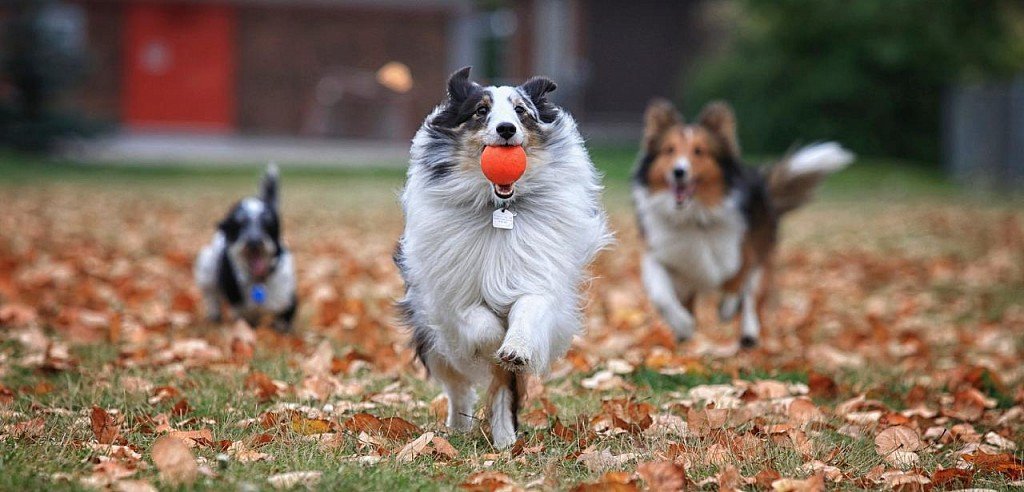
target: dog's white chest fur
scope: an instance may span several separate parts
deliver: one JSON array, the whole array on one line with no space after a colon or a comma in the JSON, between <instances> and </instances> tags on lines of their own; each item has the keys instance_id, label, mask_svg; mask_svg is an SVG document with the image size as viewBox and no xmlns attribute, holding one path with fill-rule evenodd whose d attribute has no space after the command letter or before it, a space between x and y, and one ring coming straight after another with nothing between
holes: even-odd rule
<instances>
[{"instance_id":1,"label":"dog's white chest fur","mask_svg":"<svg viewBox=\"0 0 1024 492\"><path fill-rule=\"evenodd\" d=\"M460 208L439 207L435 204L419 203L417 207L409 207L407 230L416 232L406 235L404 246L412 269L419 283L424 286L422 295L435 298L425 304L460 312L482 302L501 315L522 295L540 292L551 292L564 299L572 299L584 266L603 242L603 216L586 212L570 204L554 210L516 209L513 230L493 228L490 211L478 212ZM432 322L443 323L444 313L435 311Z\"/></svg>"},{"instance_id":2,"label":"dog's white chest fur","mask_svg":"<svg viewBox=\"0 0 1024 492\"><path fill-rule=\"evenodd\" d=\"M742 264L742 243L746 228L744 217L731 199L713 211L701 209L693 202L684 205L684 209L677 210L668 193L654 196L638 197L638 205L643 207L641 217L650 253L676 276L678 288L683 287L691 293L716 289L729 279L736 275Z\"/></svg>"}]
</instances>

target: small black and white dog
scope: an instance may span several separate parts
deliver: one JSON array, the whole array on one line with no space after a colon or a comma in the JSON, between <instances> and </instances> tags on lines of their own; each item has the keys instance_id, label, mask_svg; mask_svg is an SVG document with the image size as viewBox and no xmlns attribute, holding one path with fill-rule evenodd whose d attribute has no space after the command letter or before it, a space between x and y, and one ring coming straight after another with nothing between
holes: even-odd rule
<instances>
[{"instance_id":1,"label":"small black and white dog","mask_svg":"<svg viewBox=\"0 0 1024 492\"><path fill-rule=\"evenodd\" d=\"M236 203L220 223L212 241L198 255L194 269L195 278L203 296L205 315L209 321L220 322L222 301L226 301L234 317L241 317L255 328L264 316L273 316L273 327L281 332L290 330L297 306L296 289L292 255L282 244L280 220L277 211L278 183L278 171L275 165L270 164L262 181L259 197L247 197Z\"/></svg>"}]
</instances>

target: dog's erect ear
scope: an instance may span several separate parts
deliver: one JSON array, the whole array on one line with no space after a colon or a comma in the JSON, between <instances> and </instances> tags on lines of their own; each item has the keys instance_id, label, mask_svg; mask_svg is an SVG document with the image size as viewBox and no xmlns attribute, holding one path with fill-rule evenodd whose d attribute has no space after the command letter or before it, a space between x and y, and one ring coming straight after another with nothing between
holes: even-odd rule
<instances>
[{"instance_id":1,"label":"dog's erect ear","mask_svg":"<svg viewBox=\"0 0 1024 492\"><path fill-rule=\"evenodd\" d=\"M448 99L454 102L461 102L466 100L470 95L475 84L468 79L472 68L470 65L457 71L450 76L447 87L447 95Z\"/></svg>"},{"instance_id":2,"label":"dog's erect ear","mask_svg":"<svg viewBox=\"0 0 1024 492\"><path fill-rule=\"evenodd\" d=\"M542 76L534 76L518 87L532 102L537 109L539 114L540 120L545 123L551 123L557 116L558 112L557 108L547 99L546 95L551 92L557 89L557 85L551 80Z\"/></svg>"},{"instance_id":3,"label":"dog's erect ear","mask_svg":"<svg viewBox=\"0 0 1024 492\"><path fill-rule=\"evenodd\" d=\"M728 148L727 150L735 157L740 156L740 148L738 143L736 117L730 105L722 101L714 101L706 105L698 116L698 120L700 124L717 135L724 140Z\"/></svg>"},{"instance_id":4,"label":"dog's erect ear","mask_svg":"<svg viewBox=\"0 0 1024 492\"><path fill-rule=\"evenodd\" d=\"M218 223L217 228L224 234L225 238L228 242L232 242L237 239L241 228L241 226L235 218L235 207L233 207L227 216Z\"/></svg>"},{"instance_id":5,"label":"dog's erect ear","mask_svg":"<svg viewBox=\"0 0 1024 492\"><path fill-rule=\"evenodd\" d=\"M546 94L550 93L557 89L557 85L551 80L542 76L534 76L518 87L535 103L538 101L546 101Z\"/></svg>"},{"instance_id":6,"label":"dog's erect ear","mask_svg":"<svg viewBox=\"0 0 1024 492\"><path fill-rule=\"evenodd\" d=\"M260 185L260 196L263 201L273 208L277 208L278 194L278 179L279 173L277 165L271 162L268 166Z\"/></svg>"},{"instance_id":7,"label":"dog's erect ear","mask_svg":"<svg viewBox=\"0 0 1024 492\"><path fill-rule=\"evenodd\" d=\"M683 123L683 117L669 100L661 98L656 98L649 103L644 115L644 133L643 142L644 148L650 151L652 147L666 130L672 127Z\"/></svg>"}]
</instances>

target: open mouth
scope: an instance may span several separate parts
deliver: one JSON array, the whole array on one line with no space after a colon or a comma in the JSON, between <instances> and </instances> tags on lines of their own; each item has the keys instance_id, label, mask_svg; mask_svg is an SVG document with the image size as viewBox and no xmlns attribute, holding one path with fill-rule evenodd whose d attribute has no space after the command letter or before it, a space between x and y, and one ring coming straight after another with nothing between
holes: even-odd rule
<instances>
[{"instance_id":1,"label":"open mouth","mask_svg":"<svg viewBox=\"0 0 1024 492\"><path fill-rule=\"evenodd\" d=\"M676 180L673 185L673 193L676 205L680 206L686 202L693 194L695 187L689 180Z\"/></svg>"},{"instance_id":2,"label":"open mouth","mask_svg":"<svg viewBox=\"0 0 1024 492\"><path fill-rule=\"evenodd\" d=\"M249 249L247 248L244 253L248 268L251 275L256 279L263 280L269 272L269 260L266 254L259 249Z\"/></svg>"},{"instance_id":3,"label":"open mouth","mask_svg":"<svg viewBox=\"0 0 1024 492\"><path fill-rule=\"evenodd\" d=\"M494 184L493 186L494 192L497 197L501 199L507 199L511 198L514 194L515 190L515 184L510 184L504 185Z\"/></svg>"}]
</instances>

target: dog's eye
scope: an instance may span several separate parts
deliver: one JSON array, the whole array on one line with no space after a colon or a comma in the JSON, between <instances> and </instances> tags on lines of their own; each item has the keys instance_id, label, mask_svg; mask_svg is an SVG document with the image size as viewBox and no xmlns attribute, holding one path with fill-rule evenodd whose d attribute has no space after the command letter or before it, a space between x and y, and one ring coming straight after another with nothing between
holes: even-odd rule
<instances>
[{"instance_id":1,"label":"dog's eye","mask_svg":"<svg viewBox=\"0 0 1024 492\"><path fill-rule=\"evenodd\" d=\"M665 148L664 152L667 154L674 154L675 152L675 148L672 146L668 146L670 147Z\"/></svg>"},{"instance_id":2,"label":"dog's eye","mask_svg":"<svg viewBox=\"0 0 1024 492\"><path fill-rule=\"evenodd\" d=\"M694 151L694 155L699 156L703 155L703 149L699 147L695 147L693 153Z\"/></svg>"},{"instance_id":3,"label":"dog's eye","mask_svg":"<svg viewBox=\"0 0 1024 492\"><path fill-rule=\"evenodd\" d=\"M481 106L476 109L475 114L478 116L486 116L489 112L489 108L486 106Z\"/></svg>"},{"instance_id":4,"label":"dog's eye","mask_svg":"<svg viewBox=\"0 0 1024 492\"><path fill-rule=\"evenodd\" d=\"M526 113L526 108L523 106L516 106L515 108L515 112L520 115L522 115Z\"/></svg>"}]
</instances>

